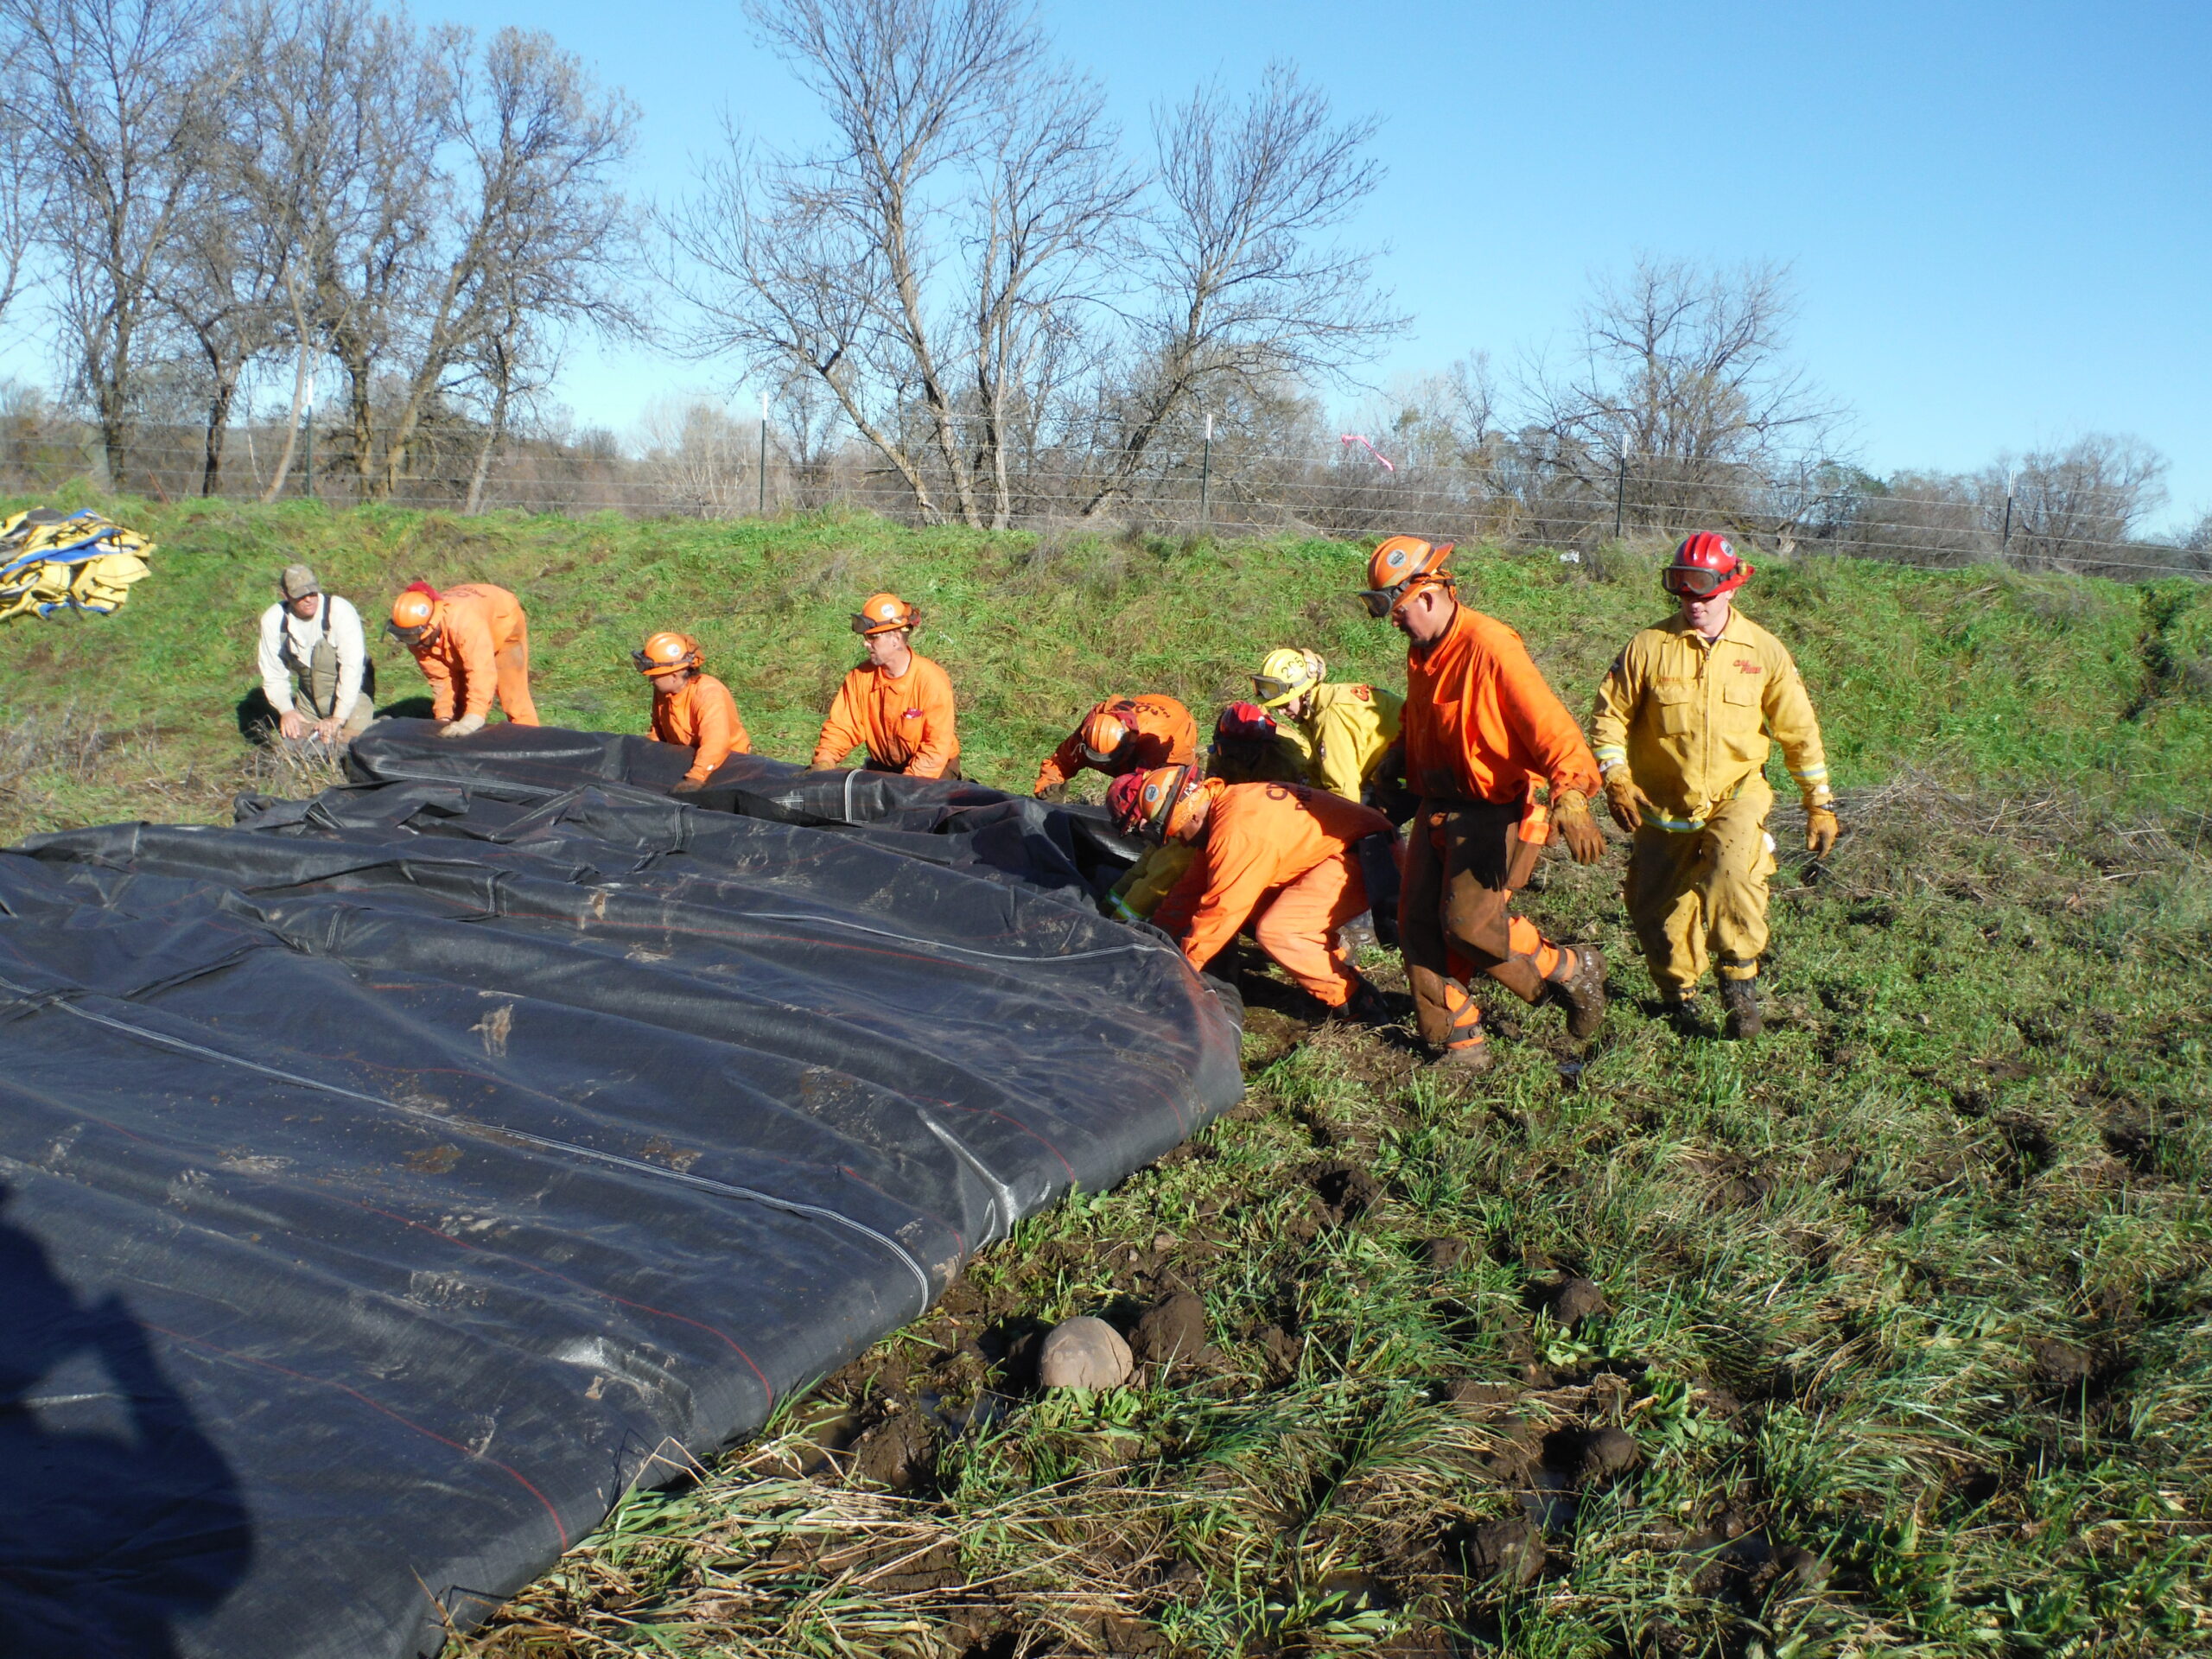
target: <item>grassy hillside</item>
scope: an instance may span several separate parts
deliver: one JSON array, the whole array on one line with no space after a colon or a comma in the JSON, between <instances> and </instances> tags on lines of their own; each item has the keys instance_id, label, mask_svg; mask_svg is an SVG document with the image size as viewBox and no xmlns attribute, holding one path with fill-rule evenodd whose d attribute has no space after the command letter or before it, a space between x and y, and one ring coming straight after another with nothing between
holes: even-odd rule
<instances>
[{"instance_id":1,"label":"grassy hillside","mask_svg":"<svg viewBox=\"0 0 2212 1659\"><path fill-rule=\"evenodd\" d=\"M938 1308L788 1410L774 1433L672 1491L637 1497L462 1650L505 1659L664 1654L1004 1659L1057 1654L1510 1654L1532 1659L2201 1654L2212 1649L2212 882L2200 842L2212 760L2212 594L1808 561L1760 572L1745 606L1796 649L1826 721L1850 833L1823 871L1783 841L1765 1040L1747 1049L1662 1020L1626 933L1618 864L1546 863L1524 906L1554 931L1607 950L1615 1011L1592 1045L1567 1042L1556 1013L1491 1004L1502 1065L1473 1090L1441 1087L1402 1039L1325 1027L1279 977L1246 963L1248 1102L1160 1166L1037 1218L971 1267ZM0 830L121 816L219 811L226 790L270 778L231 723L273 571L300 556L365 602L414 575L506 582L529 601L548 719L635 728L645 696L624 656L649 626L692 626L766 750L804 759L834 679L855 655L843 617L870 588L896 586L931 611L925 645L954 671L972 775L1018 786L1081 707L1110 689L1163 688L1210 707L1274 643L1311 642L1347 674L1399 682L1395 637L1352 608L1358 553L1325 542L1183 546L899 531L868 520L735 526L429 517L287 507L118 511L163 538L159 572L115 620L0 626ZM1468 595L1518 626L1578 711L1626 633L1662 612L1648 559L1462 558ZM1037 1332L1076 1312L1116 1319L1151 1363L1128 1389L1039 1397L1024 1381ZM413 694L409 664L384 646L386 696ZM1573 1279L1594 1281L1602 1306L1562 1304Z\"/></svg>"},{"instance_id":2,"label":"grassy hillside","mask_svg":"<svg viewBox=\"0 0 2212 1659\"><path fill-rule=\"evenodd\" d=\"M1194 544L903 530L867 518L731 524L330 510L295 501L279 506L103 505L162 541L156 573L118 616L0 626L0 695L15 716L75 715L73 747L48 726L54 749L6 809L3 832L105 817L213 809L244 756L232 711L251 683L253 627L283 563L303 557L372 619L406 580L490 580L515 588L529 607L539 709L549 722L639 730L646 696L626 658L649 629L679 626L698 633L764 751L804 760L839 675L858 658L845 618L871 589L895 587L929 613L922 645L953 671L970 776L1019 788L1083 708L1113 690L1167 690L1203 711L1249 690L1242 677L1274 644L1310 643L1343 675L1402 684L1402 647L1351 602L1363 569L1355 551L1325 541ZM1761 571L1744 602L1796 651L1823 716L1840 786L1875 783L1909 762L1953 782L2053 783L2139 808L2196 804L2212 769L2212 588L2133 588L2102 582L1808 560ZM1469 550L1459 561L1468 596L1520 627L1570 707L1583 713L1605 664L1633 630L1664 613L1649 560L1618 553L1589 567ZM396 645L374 645L384 700L420 695L420 676ZM110 747L107 764L89 766L81 753L92 722Z\"/></svg>"}]
</instances>

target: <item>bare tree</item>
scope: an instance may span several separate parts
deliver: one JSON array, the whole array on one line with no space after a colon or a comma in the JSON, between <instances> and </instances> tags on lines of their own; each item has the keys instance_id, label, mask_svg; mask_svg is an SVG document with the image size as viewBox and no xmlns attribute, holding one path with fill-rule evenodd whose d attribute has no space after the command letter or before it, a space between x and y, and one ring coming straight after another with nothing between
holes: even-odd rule
<instances>
[{"instance_id":1,"label":"bare tree","mask_svg":"<svg viewBox=\"0 0 2212 1659\"><path fill-rule=\"evenodd\" d=\"M228 147L241 208L271 246L284 250L270 306L269 345L292 356L293 384L286 432L264 499L277 499L291 470L317 359L343 343L342 357L360 382L355 409L357 459L365 450L368 378L388 330L381 320L426 232L441 85L429 73L418 42L403 22L374 11L368 0L245 0L237 28L259 46L246 58Z\"/></svg>"},{"instance_id":2,"label":"bare tree","mask_svg":"<svg viewBox=\"0 0 2212 1659\"><path fill-rule=\"evenodd\" d=\"M691 345L701 356L734 353L771 384L806 373L832 393L845 420L892 465L925 518L1005 524L1014 488L1008 455L1033 438L1066 335L1084 327L1108 232L1135 196L1096 87L1046 61L1041 36L1014 0L753 0L754 24L822 101L838 137L819 151L794 155L748 150L733 130L728 151L702 171L700 191L668 219L672 242L698 273L675 277L695 311Z\"/></svg>"},{"instance_id":3,"label":"bare tree","mask_svg":"<svg viewBox=\"0 0 2212 1659\"><path fill-rule=\"evenodd\" d=\"M208 0L0 0L0 32L19 98L37 88L39 180L48 207L38 232L53 257L54 302L67 339L72 372L94 410L111 481L122 483L128 463L136 372L159 311L157 287L165 262L170 257L236 72L215 60Z\"/></svg>"},{"instance_id":4,"label":"bare tree","mask_svg":"<svg viewBox=\"0 0 2212 1659\"><path fill-rule=\"evenodd\" d=\"M19 86L0 90L0 318L3 318L21 290L26 268L47 205L52 175L44 163L43 138L30 87Z\"/></svg>"},{"instance_id":5,"label":"bare tree","mask_svg":"<svg viewBox=\"0 0 2212 1659\"><path fill-rule=\"evenodd\" d=\"M1326 99L1278 62L1240 107L1217 85L1200 87L1185 104L1155 117L1160 201L1141 232L1135 264L1149 295L1149 309L1135 322L1127 367L1105 391L1100 415L1107 435L1101 478L1082 510L1093 517L1128 493L1153 448L1176 421L1202 404L1224 405L1283 378L1325 378L1370 357L1403 326L1373 285L1374 253L1317 245L1315 238L1341 225L1376 187L1381 167L1362 153L1376 126L1372 120L1332 121Z\"/></svg>"},{"instance_id":6,"label":"bare tree","mask_svg":"<svg viewBox=\"0 0 2212 1659\"><path fill-rule=\"evenodd\" d=\"M2142 519L2164 504L2167 461L2147 444L2129 437L2090 433L2063 448L2033 451L1996 470L2010 477L2013 531L2006 551L2012 561L2089 574L2108 566L2122 576L2140 556L2129 546ZM2001 489L1994 472L1989 483L1993 492Z\"/></svg>"},{"instance_id":7,"label":"bare tree","mask_svg":"<svg viewBox=\"0 0 2212 1659\"><path fill-rule=\"evenodd\" d=\"M629 245L625 211L612 179L632 143L636 111L623 96L602 94L589 82L579 60L543 35L506 28L494 35L479 61L467 31L443 30L437 41L452 96L446 107L447 137L466 166L419 308L410 315L412 352L372 494L391 496L405 471L409 448L424 419L473 352L508 365L500 372L510 392L517 356L565 322L616 327L631 321L618 284ZM494 393L497 418L503 421L509 404L505 393Z\"/></svg>"},{"instance_id":8,"label":"bare tree","mask_svg":"<svg viewBox=\"0 0 2212 1659\"><path fill-rule=\"evenodd\" d=\"M1787 331L1794 308L1785 267L1752 263L1730 271L1644 257L1623 278L1600 281L1581 318L1581 340L1571 367L1558 373L1539 360L1523 370L1522 390L1543 463L1611 502L1617 483L1624 481L1633 516L1649 528L1665 531L1721 510L1729 490L1824 461L1842 419L1840 412L1787 358Z\"/></svg>"}]
</instances>

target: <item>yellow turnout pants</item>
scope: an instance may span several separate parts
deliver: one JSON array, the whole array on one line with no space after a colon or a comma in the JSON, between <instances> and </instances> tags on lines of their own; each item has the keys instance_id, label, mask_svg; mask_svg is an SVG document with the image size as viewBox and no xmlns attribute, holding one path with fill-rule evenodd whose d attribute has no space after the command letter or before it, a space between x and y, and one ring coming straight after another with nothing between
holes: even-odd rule
<instances>
[{"instance_id":1,"label":"yellow turnout pants","mask_svg":"<svg viewBox=\"0 0 2212 1659\"><path fill-rule=\"evenodd\" d=\"M1147 919L1196 861L1198 849L1186 843L1170 842L1151 848L1122 877L1113 890L1113 897L1139 918Z\"/></svg>"},{"instance_id":2,"label":"yellow turnout pants","mask_svg":"<svg viewBox=\"0 0 2212 1659\"><path fill-rule=\"evenodd\" d=\"M1768 943L1768 879L1777 868L1766 829L1774 794L1756 773L1698 830L1677 832L1659 829L1648 819L1634 836L1625 884L1625 901L1635 931L1655 981L1663 992L1688 992L1701 980L1710 957L1723 979L1752 978Z\"/></svg>"}]
</instances>

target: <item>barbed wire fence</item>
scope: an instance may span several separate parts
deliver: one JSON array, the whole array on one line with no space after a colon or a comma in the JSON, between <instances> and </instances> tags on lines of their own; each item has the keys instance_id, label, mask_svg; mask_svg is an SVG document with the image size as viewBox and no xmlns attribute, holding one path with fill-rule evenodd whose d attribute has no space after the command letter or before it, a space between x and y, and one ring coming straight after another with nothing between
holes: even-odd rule
<instances>
[{"instance_id":1,"label":"barbed wire fence","mask_svg":"<svg viewBox=\"0 0 2212 1659\"><path fill-rule=\"evenodd\" d=\"M1774 478L1748 467L1635 455L1547 454L1528 444L1501 443L1476 456L1382 463L1371 448L1346 440L1335 452L1281 452L1202 442L1167 445L1087 514L1112 478L1110 450L1072 443L1031 448L1011 471L999 528L1043 531L1370 538L1398 531L1584 557L1611 545L1662 543L1695 529L1721 530L1748 548L1784 555L1833 555L1940 568L1983 564L2133 581L2212 577L2212 548L2177 546L2126 534L2124 505L2076 490L2061 502L2022 499L2000 480L1973 476L1942 480L1942 487L1893 488L1844 469L1806 467ZM480 434L432 435L412 453L409 470L382 493L345 453L340 434L308 434L278 485L283 428L243 424L228 435L215 495L227 499L312 498L335 507L375 499L423 510L732 519L826 509L864 511L909 524L924 519L910 486L873 451L853 442L807 453L766 423L733 423L710 443L632 454L607 441L580 445L517 439L486 461ZM105 487L104 454L90 429L0 434L0 488L17 496L57 490L76 479ZM121 492L171 503L202 495L207 451L197 431L148 429L133 452ZM940 504L954 498L949 475L928 480Z\"/></svg>"}]
</instances>

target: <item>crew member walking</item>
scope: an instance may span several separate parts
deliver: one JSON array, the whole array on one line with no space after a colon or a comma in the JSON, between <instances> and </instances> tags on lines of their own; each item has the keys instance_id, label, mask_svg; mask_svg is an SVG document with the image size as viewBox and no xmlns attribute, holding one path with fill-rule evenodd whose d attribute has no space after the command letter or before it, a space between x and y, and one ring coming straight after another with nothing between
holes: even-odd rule
<instances>
[{"instance_id":1,"label":"crew member walking","mask_svg":"<svg viewBox=\"0 0 2212 1659\"><path fill-rule=\"evenodd\" d=\"M1723 536L1704 531L1684 539L1662 580L1678 604L1678 614L1637 633L1611 666L1597 696L1592 730L1611 813L1633 837L1624 893L1631 920L1653 976L1670 1007L1694 1018L1696 990L1710 958L1716 965L1729 1036L1750 1039L1763 1029L1756 982L1768 939L1768 879L1776 866L1767 823L1774 796L1763 774L1774 739L1806 807L1806 849L1825 855L1839 833L1818 721L1791 656L1778 640L1733 608L1732 594L1754 572Z\"/></svg>"},{"instance_id":2,"label":"crew member walking","mask_svg":"<svg viewBox=\"0 0 2212 1659\"><path fill-rule=\"evenodd\" d=\"M1362 601L1371 617L1389 619L1410 641L1403 732L1407 781L1421 802L1413 821L1401 900L1401 934L1421 1034L1445 1062L1472 1072L1488 1069L1492 1060L1466 981L1478 969L1532 1005L1548 998L1564 1004L1570 1035L1593 1035L1605 1010L1603 957L1593 948L1561 946L1509 911L1511 894L1524 885L1553 827L1579 863L1596 862L1605 845L1587 804L1600 776L1579 728L1545 682L1517 632L1459 601L1446 561L1452 548L1404 535L1386 538L1374 551Z\"/></svg>"},{"instance_id":3,"label":"crew member walking","mask_svg":"<svg viewBox=\"0 0 2212 1659\"><path fill-rule=\"evenodd\" d=\"M868 659L847 673L824 721L810 765L817 771L839 766L856 746L867 749L866 769L924 778L960 779L952 688L944 668L911 648L911 637L920 623L920 611L887 591L872 595L851 620L852 630L861 636Z\"/></svg>"}]
</instances>

